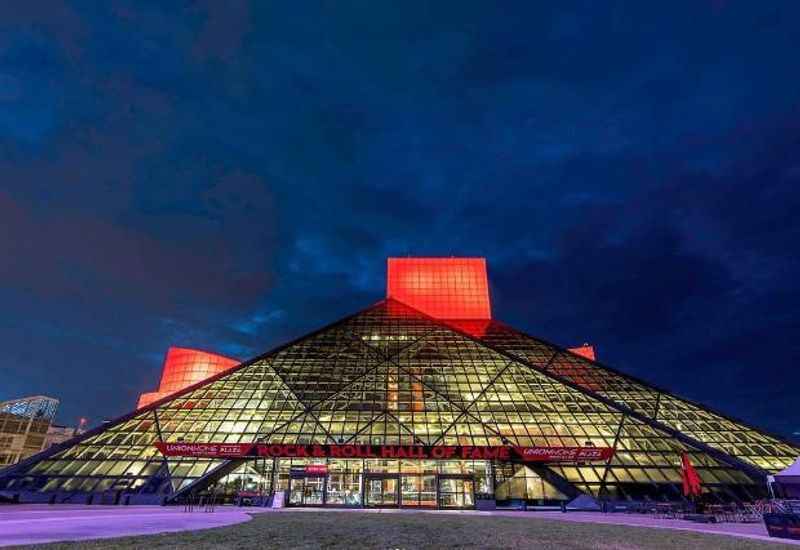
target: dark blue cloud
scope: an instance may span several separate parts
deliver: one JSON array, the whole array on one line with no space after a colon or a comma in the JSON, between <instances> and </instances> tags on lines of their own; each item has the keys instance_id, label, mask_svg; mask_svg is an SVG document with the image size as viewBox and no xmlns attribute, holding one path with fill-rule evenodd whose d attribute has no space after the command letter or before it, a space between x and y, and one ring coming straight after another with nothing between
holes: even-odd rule
<instances>
[{"instance_id":1,"label":"dark blue cloud","mask_svg":"<svg viewBox=\"0 0 800 550\"><path fill-rule=\"evenodd\" d=\"M792 56L800 44L794 25L800 10L792 1L757 5L738 2L678 2L671 5L507 2L501 8L478 2L386 6L308 5L301 8L256 2L202 2L168 7L152 2L97 4L53 1L47 9L0 7L0 239L0 294L5 314L0 324L2 397L43 392L62 398L62 421L86 414L96 420L124 412L157 378L160 356L169 344L195 346L247 358L381 298L386 255L483 255L489 258L496 316L567 346L591 340L608 363L786 435L800 429L789 387L797 386L798 266L796 254L800 173L800 77Z\"/></svg>"}]
</instances>

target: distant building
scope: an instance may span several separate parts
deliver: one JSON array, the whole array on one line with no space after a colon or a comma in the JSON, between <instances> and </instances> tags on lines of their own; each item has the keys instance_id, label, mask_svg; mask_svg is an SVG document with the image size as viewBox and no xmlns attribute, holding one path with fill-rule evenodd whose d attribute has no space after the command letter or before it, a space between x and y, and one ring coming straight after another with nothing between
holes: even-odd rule
<instances>
[{"instance_id":1,"label":"distant building","mask_svg":"<svg viewBox=\"0 0 800 550\"><path fill-rule=\"evenodd\" d=\"M42 450L48 449L54 445L57 445L63 443L76 436L82 434L85 430L86 419L81 417L78 427L73 427L51 424L48 429L46 435L44 446Z\"/></svg>"},{"instance_id":2,"label":"distant building","mask_svg":"<svg viewBox=\"0 0 800 550\"><path fill-rule=\"evenodd\" d=\"M33 396L18 399L0 402L0 467L17 463L43 450L45 446L47 435L59 403L57 399L44 396Z\"/></svg>"}]
</instances>

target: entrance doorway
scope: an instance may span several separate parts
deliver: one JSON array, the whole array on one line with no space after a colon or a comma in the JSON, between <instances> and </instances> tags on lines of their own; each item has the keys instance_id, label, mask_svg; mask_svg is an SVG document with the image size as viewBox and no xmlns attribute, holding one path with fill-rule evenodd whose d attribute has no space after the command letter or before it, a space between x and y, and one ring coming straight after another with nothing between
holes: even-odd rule
<instances>
[{"instance_id":1,"label":"entrance doorway","mask_svg":"<svg viewBox=\"0 0 800 550\"><path fill-rule=\"evenodd\" d=\"M367 475L365 485L365 506L370 507L397 507L399 503L399 491L400 485L399 480L399 476L371 476Z\"/></svg>"},{"instance_id":2,"label":"entrance doorway","mask_svg":"<svg viewBox=\"0 0 800 550\"><path fill-rule=\"evenodd\" d=\"M327 480L327 487L325 505L356 507L361 506L362 502L362 479L360 473L329 472Z\"/></svg>"},{"instance_id":3,"label":"entrance doorway","mask_svg":"<svg viewBox=\"0 0 800 550\"><path fill-rule=\"evenodd\" d=\"M388 507L439 508L461 509L474 507L474 481L472 476L448 476L429 474L372 475L366 474L365 479L365 485L364 506L369 507Z\"/></svg>"},{"instance_id":4,"label":"entrance doorway","mask_svg":"<svg viewBox=\"0 0 800 550\"><path fill-rule=\"evenodd\" d=\"M437 482L435 474L425 475L403 474L401 477L401 506L406 507L426 507L435 508L437 504Z\"/></svg>"},{"instance_id":5,"label":"entrance doorway","mask_svg":"<svg viewBox=\"0 0 800 550\"><path fill-rule=\"evenodd\" d=\"M440 476L438 481L439 493L438 502L440 508L473 508L475 500L474 495L474 479L470 476Z\"/></svg>"},{"instance_id":6,"label":"entrance doorway","mask_svg":"<svg viewBox=\"0 0 800 550\"><path fill-rule=\"evenodd\" d=\"M321 506L324 504L325 482L325 476L316 476L314 477L300 477L290 478L289 483L289 499L287 504L290 506Z\"/></svg>"},{"instance_id":7,"label":"entrance doorway","mask_svg":"<svg viewBox=\"0 0 800 550\"><path fill-rule=\"evenodd\" d=\"M312 464L291 465L288 474L288 484L284 485L286 492L286 506L301 507L327 506L334 507L468 509L475 507L475 492L478 487L475 474L461 471L437 471L437 463L427 464L414 470L409 467L395 471L364 471L359 468L344 468L336 462L333 469L330 465Z\"/></svg>"}]
</instances>

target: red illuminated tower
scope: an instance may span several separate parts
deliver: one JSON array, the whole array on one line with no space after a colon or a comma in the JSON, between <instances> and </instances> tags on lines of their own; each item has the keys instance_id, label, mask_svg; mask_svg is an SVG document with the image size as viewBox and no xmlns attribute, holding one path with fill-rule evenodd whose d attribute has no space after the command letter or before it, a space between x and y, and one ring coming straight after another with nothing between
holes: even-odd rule
<instances>
[{"instance_id":1,"label":"red illuminated tower","mask_svg":"<svg viewBox=\"0 0 800 550\"><path fill-rule=\"evenodd\" d=\"M388 258L387 298L394 299L438 319L491 319L491 311L485 258Z\"/></svg>"},{"instance_id":2,"label":"red illuminated tower","mask_svg":"<svg viewBox=\"0 0 800 550\"><path fill-rule=\"evenodd\" d=\"M141 408L149 404L238 365L240 361L223 356L189 348L169 347L163 365L161 382L157 391L141 394L136 408Z\"/></svg>"}]
</instances>

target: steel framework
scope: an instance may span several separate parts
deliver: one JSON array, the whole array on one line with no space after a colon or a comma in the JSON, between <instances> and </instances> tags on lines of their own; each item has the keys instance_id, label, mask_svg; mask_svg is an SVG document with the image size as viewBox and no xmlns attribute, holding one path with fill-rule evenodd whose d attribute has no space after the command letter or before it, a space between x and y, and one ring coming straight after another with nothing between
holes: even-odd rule
<instances>
[{"instance_id":1,"label":"steel framework","mask_svg":"<svg viewBox=\"0 0 800 550\"><path fill-rule=\"evenodd\" d=\"M212 483L243 465L237 460L160 456L154 442L241 442L406 445L606 446L616 448L615 456L601 464L555 464L537 467L537 475L566 493L620 499L655 492L679 496L681 453L687 452L709 491L743 499L759 496L765 475L788 466L800 452L793 444L493 320L461 321L435 319L393 299L386 299L364 310L112 422L0 472L0 490L28 497L61 493L101 493L118 489L134 495L157 495L175 500ZM500 467L498 486L515 473Z\"/></svg>"}]
</instances>

